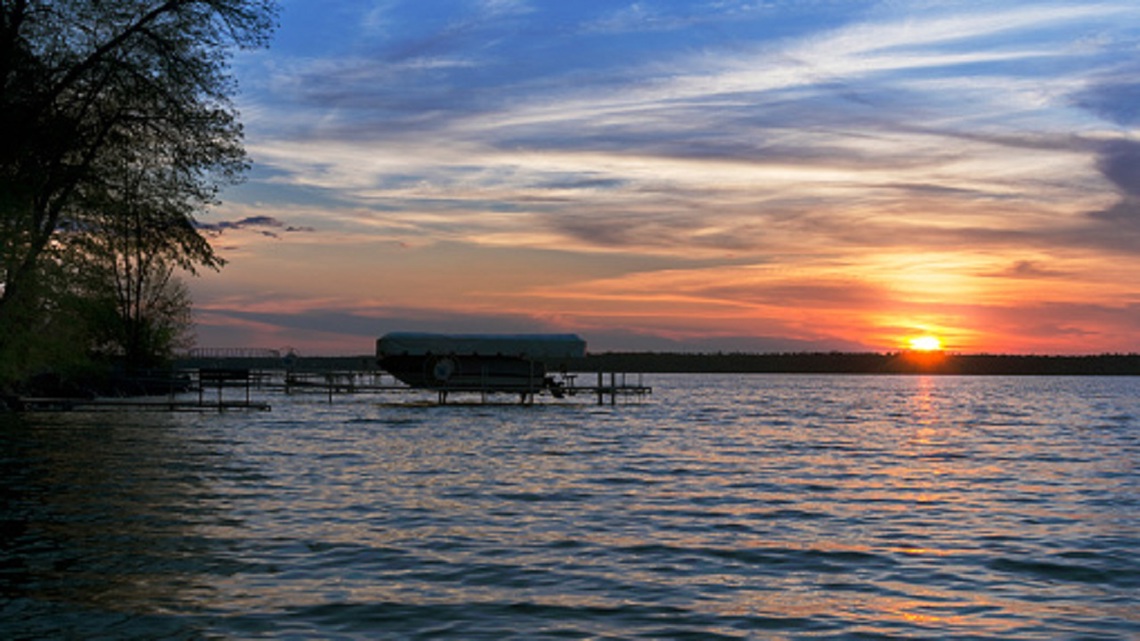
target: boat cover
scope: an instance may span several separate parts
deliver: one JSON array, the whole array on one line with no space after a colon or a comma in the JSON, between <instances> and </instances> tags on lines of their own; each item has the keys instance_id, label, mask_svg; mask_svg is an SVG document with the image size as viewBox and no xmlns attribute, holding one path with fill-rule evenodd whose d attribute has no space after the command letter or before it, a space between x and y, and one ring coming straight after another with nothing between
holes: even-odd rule
<instances>
[{"instance_id":1,"label":"boat cover","mask_svg":"<svg viewBox=\"0 0 1140 641\"><path fill-rule=\"evenodd\" d=\"M409 332L393 332L382 336L377 343L377 355L381 357L403 355L417 356L454 354L458 355L505 356L540 359L580 358L585 356L586 342L575 334L444 334Z\"/></svg>"}]
</instances>

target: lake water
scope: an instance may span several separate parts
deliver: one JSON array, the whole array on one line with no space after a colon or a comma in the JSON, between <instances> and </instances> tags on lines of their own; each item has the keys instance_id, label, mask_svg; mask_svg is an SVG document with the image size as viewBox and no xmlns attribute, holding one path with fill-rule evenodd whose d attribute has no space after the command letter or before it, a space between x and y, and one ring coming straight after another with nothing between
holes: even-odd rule
<instances>
[{"instance_id":1,"label":"lake water","mask_svg":"<svg viewBox=\"0 0 1140 641\"><path fill-rule=\"evenodd\" d=\"M670 375L645 377L655 393L642 403L600 407L586 399L518 405L424 405L405 397L260 395L273 411L189 414L79 412L0 416L0 639L860 639L915 638L1002 639L1138 639L1140 631L1140 378Z\"/></svg>"}]
</instances>

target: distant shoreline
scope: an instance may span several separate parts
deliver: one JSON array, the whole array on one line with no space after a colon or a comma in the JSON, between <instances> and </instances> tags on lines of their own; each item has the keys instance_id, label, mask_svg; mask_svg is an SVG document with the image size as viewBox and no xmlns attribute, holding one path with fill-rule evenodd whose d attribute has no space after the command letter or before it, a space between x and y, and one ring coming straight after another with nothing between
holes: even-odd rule
<instances>
[{"instance_id":1,"label":"distant shoreline","mask_svg":"<svg viewBox=\"0 0 1140 641\"><path fill-rule=\"evenodd\" d=\"M1140 354L1117 354L1074 356L1007 355L968 355L916 352L887 353L873 353L701 354L667 353L608 353L588 356L580 366L580 371L617 371L665 373L763 373L786 374L928 374L951 375L1091 375L1140 376Z\"/></svg>"},{"instance_id":2,"label":"distant shoreline","mask_svg":"<svg viewBox=\"0 0 1140 641\"><path fill-rule=\"evenodd\" d=\"M565 362L548 364L551 368L583 373L606 372L651 373L747 373L770 374L891 374L990 375L1140 376L1140 354L1110 354L1077 356L957 354L914 352L882 353L777 353L773 354L727 353L604 352ZM377 369L375 357L362 355L341 357L316 356L295 358L291 365L299 371L368 371ZM175 367L189 369L203 367L234 366L255 369L284 369L282 359L254 358L178 359Z\"/></svg>"}]
</instances>

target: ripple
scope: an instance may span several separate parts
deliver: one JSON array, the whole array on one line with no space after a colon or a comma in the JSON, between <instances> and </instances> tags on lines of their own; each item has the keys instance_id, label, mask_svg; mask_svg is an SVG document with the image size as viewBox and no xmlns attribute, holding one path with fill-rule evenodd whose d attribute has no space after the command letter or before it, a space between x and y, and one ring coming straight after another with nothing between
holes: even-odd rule
<instances>
[{"instance_id":1,"label":"ripple","mask_svg":"<svg viewBox=\"0 0 1140 641\"><path fill-rule=\"evenodd\" d=\"M638 638L703 639L741 639L749 632L790 630L813 631L832 629L833 625L795 617L744 616L718 617L679 607L637 604L614 606L590 605L567 605L534 601L412 604L400 603L335 603L291 610L285 613L286 618L324 629L346 634L361 633L382 629L393 634L409 634L415 632L419 636L453 635L467 639L526 639L591 638L604 630L638 629L643 631Z\"/></svg>"},{"instance_id":2,"label":"ripple","mask_svg":"<svg viewBox=\"0 0 1140 641\"><path fill-rule=\"evenodd\" d=\"M702 376L658 378L652 402L630 407L384 404L361 396L330 403L301 396L274 398L272 413L203 415L71 414L0 418L0 638L344 638L530 639L967 638L1024 641L1048 638L1140 639L1134 596L1140 584L1136 474L1140 381L1129 379Z\"/></svg>"},{"instance_id":3,"label":"ripple","mask_svg":"<svg viewBox=\"0 0 1140 641\"><path fill-rule=\"evenodd\" d=\"M1124 588L1140 587L1140 571L1136 568L1113 569L1086 564L1077 565L1053 561L1000 558L989 563L990 568L998 571L1055 581L1100 584L1104 584Z\"/></svg>"}]
</instances>

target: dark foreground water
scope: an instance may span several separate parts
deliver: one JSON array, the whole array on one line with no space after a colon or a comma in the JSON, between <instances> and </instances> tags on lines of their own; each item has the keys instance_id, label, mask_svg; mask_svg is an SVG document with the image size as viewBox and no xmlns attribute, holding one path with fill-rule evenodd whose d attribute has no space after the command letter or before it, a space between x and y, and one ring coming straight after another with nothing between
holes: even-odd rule
<instances>
[{"instance_id":1,"label":"dark foreground water","mask_svg":"<svg viewBox=\"0 0 1140 641\"><path fill-rule=\"evenodd\" d=\"M275 408L267 414L71 413L0 416L0 638L105 639L429 639L877 639L881 638L1140 639L1140 378L1051 378L664 376L648 379L656 393L644 404L597 408L586 400L534 406L417 406L404 397L265 397Z\"/></svg>"}]
</instances>

